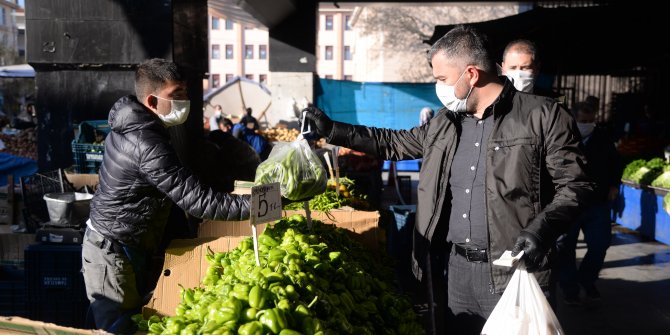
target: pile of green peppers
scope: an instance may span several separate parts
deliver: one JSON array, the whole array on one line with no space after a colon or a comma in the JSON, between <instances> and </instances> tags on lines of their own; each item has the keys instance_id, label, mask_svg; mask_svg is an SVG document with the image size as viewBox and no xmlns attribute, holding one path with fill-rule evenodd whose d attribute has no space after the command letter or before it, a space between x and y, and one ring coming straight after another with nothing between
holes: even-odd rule
<instances>
[{"instance_id":1,"label":"pile of green peppers","mask_svg":"<svg viewBox=\"0 0 670 335\"><path fill-rule=\"evenodd\" d=\"M152 334L189 335L209 334L214 335L260 335L269 334L292 335L378 334L416 335L425 333L408 299L397 293L393 284L385 278L393 278L393 270L348 236L344 229L314 220L310 231L303 215L294 215L270 225L258 239L261 266L256 266L252 239L248 238L241 241L237 248L225 253L211 252L206 256L210 265L199 288L180 288L181 303L177 307L174 316L160 318L154 315L147 321L136 315L138 327Z\"/></svg>"},{"instance_id":2,"label":"pile of green peppers","mask_svg":"<svg viewBox=\"0 0 670 335\"><path fill-rule=\"evenodd\" d=\"M308 199L325 191L327 184L327 178L326 173L319 159L309 146L305 140L301 139L288 144L273 148L270 156L257 167L255 178L255 184L259 185L279 182L282 196L293 201Z\"/></svg>"}]
</instances>

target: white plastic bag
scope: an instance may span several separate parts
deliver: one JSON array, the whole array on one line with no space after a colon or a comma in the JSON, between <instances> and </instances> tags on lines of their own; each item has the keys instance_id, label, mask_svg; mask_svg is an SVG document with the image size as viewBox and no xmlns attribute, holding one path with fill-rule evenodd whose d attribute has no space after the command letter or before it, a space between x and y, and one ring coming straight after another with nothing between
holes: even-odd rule
<instances>
[{"instance_id":1,"label":"white plastic bag","mask_svg":"<svg viewBox=\"0 0 670 335\"><path fill-rule=\"evenodd\" d=\"M543 292L534 276L526 271L525 264L521 260L502 296L482 329L481 335L560 335L565 334L562 329L554 312L545 297Z\"/></svg>"}]
</instances>

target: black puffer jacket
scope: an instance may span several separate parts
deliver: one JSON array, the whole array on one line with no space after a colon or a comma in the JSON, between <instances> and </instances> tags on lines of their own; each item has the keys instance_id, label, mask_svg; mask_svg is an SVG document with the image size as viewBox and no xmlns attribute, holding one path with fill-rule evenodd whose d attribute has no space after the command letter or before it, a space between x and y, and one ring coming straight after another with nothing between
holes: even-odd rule
<instances>
[{"instance_id":1,"label":"black puffer jacket","mask_svg":"<svg viewBox=\"0 0 670 335\"><path fill-rule=\"evenodd\" d=\"M109 123L112 130L105 139L105 155L99 172L100 184L91 203L90 217L93 228L106 237L114 241L143 250L154 250L160 242L171 206L173 202L189 214L199 218L222 220L243 220L249 217L249 197L216 192L199 181L190 171L182 166L170 142L168 131L155 114L148 110L133 96L126 96L117 101L112 108L109 115Z\"/></svg>"},{"instance_id":2,"label":"black puffer jacket","mask_svg":"<svg viewBox=\"0 0 670 335\"><path fill-rule=\"evenodd\" d=\"M579 148L579 137L574 120L555 100L515 91L509 80L505 80L503 91L492 107L495 124L488 142L486 164L486 214L489 237L489 263L492 274L490 288L498 293L503 291L512 273L511 269L491 266L493 260L498 259L505 250L512 250L516 238L522 230L544 237L549 248L558 236L567 230L584 205L594 186L584 173L585 158ZM394 130L357 126L335 122L327 142L372 154L387 160L422 159L418 189L418 201L413 246L413 272L420 279L426 267L426 260L433 244L443 246L450 212L450 200L449 175L460 132L459 116L443 108L428 124L408 130ZM548 271L535 273L541 285L546 286L549 280Z\"/></svg>"}]
</instances>

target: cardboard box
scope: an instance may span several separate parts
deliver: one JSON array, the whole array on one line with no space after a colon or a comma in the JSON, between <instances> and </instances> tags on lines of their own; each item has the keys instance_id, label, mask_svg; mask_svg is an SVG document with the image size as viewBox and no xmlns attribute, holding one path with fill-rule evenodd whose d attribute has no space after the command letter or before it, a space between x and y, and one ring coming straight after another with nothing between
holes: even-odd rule
<instances>
[{"instance_id":1,"label":"cardboard box","mask_svg":"<svg viewBox=\"0 0 670 335\"><path fill-rule=\"evenodd\" d=\"M65 175L68 181L73 184L75 190L79 190L85 186L86 186L92 191L96 190L99 183L99 174L84 174L70 173L66 172Z\"/></svg>"},{"instance_id":2,"label":"cardboard box","mask_svg":"<svg viewBox=\"0 0 670 335\"><path fill-rule=\"evenodd\" d=\"M146 318L154 314L159 316L174 315L175 307L180 303L179 284L185 287L198 287L209 265L205 258L209 247L215 252L224 252L235 248L241 240L252 234L249 221L205 221L200 226L197 239L173 240L166 251L163 269L152 298L148 304L143 308L143 313ZM312 212L312 217L337 226L349 230L352 237L373 250L377 250L380 248L378 236L379 213L348 210L334 210L327 213L319 212ZM304 211L284 211L283 217L295 214L304 214ZM263 230L266 224L258 225L259 234Z\"/></svg>"},{"instance_id":3,"label":"cardboard box","mask_svg":"<svg viewBox=\"0 0 670 335\"><path fill-rule=\"evenodd\" d=\"M7 234L0 234L0 262L12 264L17 263L23 263L24 259L24 249L29 245L35 243L35 234L29 234L9 233Z\"/></svg>"},{"instance_id":4,"label":"cardboard box","mask_svg":"<svg viewBox=\"0 0 670 335\"><path fill-rule=\"evenodd\" d=\"M205 257L209 248L215 252L224 252L235 248L244 237L239 236L235 237L202 238L190 239L177 239L172 241L166 251L163 269L152 298L147 305L142 308L145 319L152 315L166 316L167 315L174 315L175 307L180 303L179 284L188 288L198 287L209 265Z\"/></svg>"},{"instance_id":5,"label":"cardboard box","mask_svg":"<svg viewBox=\"0 0 670 335\"><path fill-rule=\"evenodd\" d=\"M88 330L72 328L60 326L50 323L35 321L19 317L8 317L2 316L0 319L0 334L7 335L28 335L32 334L39 335L49 335L53 334L64 335L111 335L110 333L100 330Z\"/></svg>"},{"instance_id":6,"label":"cardboard box","mask_svg":"<svg viewBox=\"0 0 670 335\"><path fill-rule=\"evenodd\" d=\"M378 250L385 248L381 244L381 233L379 230L379 220L380 216L378 211L360 211L349 209L336 209L328 212L314 211L311 212L311 218L319 220L325 223L334 224L351 232L350 236L371 250ZM244 221L218 221L204 220L198 230L198 237L240 236L252 236L251 227L248 220ZM296 214L305 215L305 210L288 210L283 213L282 217L286 217ZM261 224L257 226L259 234L265 229L266 224Z\"/></svg>"}]
</instances>

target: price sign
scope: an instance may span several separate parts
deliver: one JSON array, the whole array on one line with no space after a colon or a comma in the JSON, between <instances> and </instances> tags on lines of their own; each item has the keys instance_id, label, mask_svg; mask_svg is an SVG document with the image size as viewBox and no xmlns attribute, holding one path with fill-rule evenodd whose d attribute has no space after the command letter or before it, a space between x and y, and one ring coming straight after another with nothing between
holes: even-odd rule
<instances>
[{"instance_id":1,"label":"price sign","mask_svg":"<svg viewBox=\"0 0 670 335\"><path fill-rule=\"evenodd\" d=\"M251 205L250 220L253 225L277 220L281 219L282 211L280 188L279 183L272 183L252 187L251 192Z\"/></svg>"}]
</instances>

